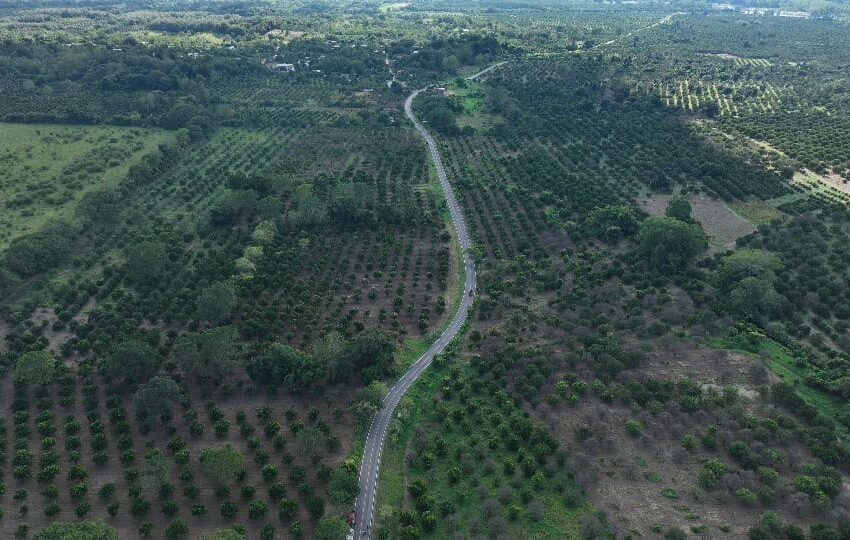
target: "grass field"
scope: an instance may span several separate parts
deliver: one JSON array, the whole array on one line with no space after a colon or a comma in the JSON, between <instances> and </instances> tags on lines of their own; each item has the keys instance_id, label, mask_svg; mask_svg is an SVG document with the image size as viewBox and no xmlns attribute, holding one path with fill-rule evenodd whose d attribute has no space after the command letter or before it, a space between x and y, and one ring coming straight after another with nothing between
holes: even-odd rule
<instances>
[{"instance_id":1,"label":"grass field","mask_svg":"<svg viewBox=\"0 0 850 540\"><path fill-rule=\"evenodd\" d=\"M48 221L66 216L72 212L76 203L87 193L98 188L116 183L125 176L130 166L169 138L168 131L100 126L88 127L45 125L0 124L0 200L3 210L0 220L0 249L4 249L15 238L38 229Z\"/></svg>"},{"instance_id":2,"label":"grass field","mask_svg":"<svg viewBox=\"0 0 850 540\"><path fill-rule=\"evenodd\" d=\"M757 226L769 223L782 217L783 213L772 206L761 201L752 200L754 201L743 201L732 204L731 207L736 213L747 219Z\"/></svg>"}]
</instances>

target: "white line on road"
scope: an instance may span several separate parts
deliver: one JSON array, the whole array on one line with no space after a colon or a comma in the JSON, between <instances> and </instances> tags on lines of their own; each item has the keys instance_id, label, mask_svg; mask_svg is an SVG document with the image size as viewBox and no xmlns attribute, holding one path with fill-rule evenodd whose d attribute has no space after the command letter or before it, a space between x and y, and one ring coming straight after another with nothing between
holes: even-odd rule
<instances>
[{"instance_id":1,"label":"white line on road","mask_svg":"<svg viewBox=\"0 0 850 540\"><path fill-rule=\"evenodd\" d=\"M468 293L475 290L476 282L475 264L469 252L471 245L464 218L447 177L436 142L426 129L416 118L412 110L412 102L424 88L410 94L404 103L405 113L427 144L439 178L441 187L449 208L452 222L463 256L464 276L463 297L454 317L436 341L407 371L388 393L383 402L382 409L375 414L367 434L359 477L360 491L356 505L355 539L369 539L373 522L382 452L393 414L401 399L416 380L432 362L435 355L443 351L459 332L466 320L474 298ZM466 78L472 80L506 62L501 62Z\"/></svg>"}]
</instances>

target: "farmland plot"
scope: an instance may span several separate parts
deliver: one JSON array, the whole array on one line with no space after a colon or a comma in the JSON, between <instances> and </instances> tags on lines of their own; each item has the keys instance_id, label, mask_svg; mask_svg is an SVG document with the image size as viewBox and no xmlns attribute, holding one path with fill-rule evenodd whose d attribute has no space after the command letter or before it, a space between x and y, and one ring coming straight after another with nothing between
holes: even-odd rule
<instances>
[{"instance_id":1,"label":"farmland plot","mask_svg":"<svg viewBox=\"0 0 850 540\"><path fill-rule=\"evenodd\" d=\"M71 217L77 202L88 192L114 185L125 176L130 166L171 137L166 131L135 128L0 124L0 198L4 210L0 219L0 250L15 238L38 229L50 220Z\"/></svg>"}]
</instances>

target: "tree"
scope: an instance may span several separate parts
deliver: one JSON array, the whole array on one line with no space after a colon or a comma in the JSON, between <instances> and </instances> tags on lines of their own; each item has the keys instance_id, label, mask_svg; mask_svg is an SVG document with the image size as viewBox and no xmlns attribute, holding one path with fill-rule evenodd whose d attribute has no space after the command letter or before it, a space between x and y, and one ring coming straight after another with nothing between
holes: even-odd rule
<instances>
[{"instance_id":1,"label":"tree","mask_svg":"<svg viewBox=\"0 0 850 540\"><path fill-rule=\"evenodd\" d=\"M679 195L676 196L672 197L668 203L665 213L666 216L673 218L686 223L693 223L691 203L689 201L686 197Z\"/></svg>"},{"instance_id":2,"label":"tree","mask_svg":"<svg viewBox=\"0 0 850 540\"><path fill-rule=\"evenodd\" d=\"M88 193L83 196L77 206L76 211L78 215L95 223L108 224L116 224L122 208L120 194L114 190L97 190Z\"/></svg>"},{"instance_id":3,"label":"tree","mask_svg":"<svg viewBox=\"0 0 850 540\"><path fill-rule=\"evenodd\" d=\"M324 376L324 367L310 355L299 351L287 345L273 343L265 353L251 360L247 369L249 374L253 379L261 384L272 385L278 385L283 384L292 389L303 388L312 386Z\"/></svg>"},{"instance_id":4,"label":"tree","mask_svg":"<svg viewBox=\"0 0 850 540\"><path fill-rule=\"evenodd\" d=\"M15 381L34 386L43 386L49 384L52 380L54 376L56 367L56 362L52 355L46 350L28 352L20 356L15 365L14 376Z\"/></svg>"},{"instance_id":5,"label":"tree","mask_svg":"<svg viewBox=\"0 0 850 540\"><path fill-rule=\"evenodd\" d=\"M331 331L313 344L310 349L310 353L314 358L317 364L322 367L327 372L328 378L331 382L336 382L343 379L349 375L351 368L351 358L348 350L349 344L339 332Z\"/></svg>"},{"instance_id":6,"label":"tree","mask_svg":"<svg viewBox=\"0 0 850 540\"><path fill-rule=\"evenodd\" d=\"M347 535L349 531L349 527L343 518L326 518L319 521L315 534L317 540L335 540L344 539Z\"/></svg>"},{"instance_id":7,"label":"tree","mask_svg":"<svg viewBox=\"0 0 850 540\"><path fill-rule=\"evenodd\" d=\"M187 333L179 339L174 348L175 359L180 367L188 374L199 378L211 380L219 380L225 377L233 368L240 353L240 347L238 331L232 326L223 326L206 330L200 333Z\"/></svg>"},{"instance_id":8,"label":"tree","mask_svg":"<svg viewBox=\"0 0 850 540\"><path fill-rule=\"evenodd\" d=\"M67 223L61 222L47 226L40 232L22 236L12 241L5 253L4 264L8 270L22 277L28 277L55 268L70 255L72 247L72 239L77 231Z\"/></svg>"},{"instance_id":9,"label":"tree","mask_svg":"<svg viewBox=\"0 0 850 540\"><path fill-rule=\"evenodd\" d=\"M146 415L150 418L158 418L165 414L170 413L175 403L178 402L182 394L180 387L171 377L162 376L151 377L149 381L139 386L134 396L134 405L138 414Z\"/></svg>"},{"instance_id":10,"label":"tree","mask_svg":"<svg viewBox=\"0 0 850 540\"><path fill-rule=\"evenodd\" d=\"M380 328L369 328L359 333L352 345L352 353L354 366L361 370L361 374L364 380L370 381L391 373L394 361L395 344L390 336Z\"/></svg>"},{"instance_id":11,"label":"tree","mask_svg":"<svg viewBox=\"0 0 850 540\"><path fill-rule=\"evenodd\" d=\"M323 223L327 220L327 207L325 203L314 194L313 185L305 183L298 186L293 193L293 208L289 213L288 217L294 224L302 226L310 226Z\"/></svg>"},{"instance_id":12,"label":"tree","mask_svg":"<svg viewBox=\"0 0 850 540\"><path fill-rule=\"evenodd\" d=\"M720 262L714 276L714 281L718 288L727 293L739 282L748 277L754 277L772 282L776 280L776 275L783 267L782 261L775 255L765 251L748 249L739 251L724 257Z\"/></svg>"},{"instance_id":13,"label":"tree","mask_svg":"<svg viewBox=\"0 0 850 540\"><path fill-rule=\"evenodd\" d=\"M167 261L165 246L161 242L147 241L129 247L126 251L128 275L133 282L141 284L149 284L155 281L163 274Z\"/></svg>"},{"instance_id":14,"label":"tree","mask_svg":"<svg viewBox=\"0 0 850 540\"><path fill-rule=\"evenodd\" d=\"M757 321L774 316L780 310L782 303L782 297L776 292L771 281L765 278L747 277L734 286L729 295L729 303L734 312L748 320Z\"/></svg>"},{"instance_id":15,"label":"tree","mask_svg":"<svg viewBox=\"0 0 850 540\"><path fill-rule=\"evenodd\" d=\"M113 379L121 379L127 382L135 382L147 379L156 372L159 364L159 356L155 349L147 343L136 340L128 340L116 345L104 361L104 373Z\"/></svg>"},{"instance_id":16,"label":"tree","mask_svg":"<svg viewBox=\"0 0 850 540\"><path fill-rule=\"evenodd\" d=\"M628 237L634 235L638 229L638 222L634 210L628 206L622 205L608 205L597 207L592 210L585 221L585 226L590 234L598 238L611 242L624 237Z\"/></svg>"},{"instance_id":17,"label":"tree","mask_svg":"<svg viewBox=\"0 0 850 540\"><path fill-rule=\"evenodd\" d=\"M146 489L153 490L157 489L167 480L169 471L169 463L160 449L154 449L145 456L145 461L140 470L140 480L142 484Z\"/></svg>"},{"instance_id":18,"label":"tree","mask_svg":"<svg viewBox=\"0 0 850 540\"><path fill-rule=\"evenodd\" d=\"M352 504L355 500L359 492L358 472L356 466L353 461L348 460L333 472L329 484L329 493L331 501L335 504Z\"/></svg>"},{"instance_id":19,"label":"tree","mask_svg":"<svg viewBox=\"0 0 850 540\"><path fill-rule=\"evenodd\" d=\"M54 523L38 532L33 536L33 540L117 540L117 535L114 529L103 522L99 521L85 521L77 523Z\"/></svg>"},{"instance_id":20,"label":"tree","mask_svg":"<svg viewBox=\"0 0 850 540\"><path fill-rule=\"evenodd\" d=\"M432 128L441 133L448 136L453 136L459 134L460 130L456 122L456 118L454 112L444 104L440 103L432 103L430 107L424 112L424 119Z\"/></svg>"},{"instance_id":21,"label":"tree","mask_svg":"<svg viewBox=\"0 0 850 540\"><path fill-rule=\"evenodd\" d=\"M369 423L381 404L388 390L387 385L379 381L372 381L369 385L359 391L353 402L352 407L356 422L359 428L363 428L368 427Z\"/></svg>"},{"instance_id":22,"label":"tree","mask_svg":"<svg viewBox=\"0 0 850 540\"><path fill-rule=\"evenodd\" d=\"M214 323L220 323L230 318L231 312L236 302L236 292L231 284L223 282L216 282L203 290L199 296L197 303L197 315L199 319L210 321Z\"/></svg>"},{"instance_id":23,"label":"tree","mask_svg":"<svg viewBox=\"0 0 850 540\"><path fill-rule=\"evenodd\" d=\"M200 460L204 474L212 483L220 486L229 485L244 468L245 459L242 453L235 449L231 445L221 447L209 448L204 449L201 455Z\"/></svg>"},{"instance_id":24,"label":"tree","mask_svg":"<svg viewBox=\"0 0 850 540\"><path fill-rule=\"evenodd\" d=\"M705 251L708 247L707 239L701 228L695 224L689 224L673 218L664 217L662 218L649 218L641 222L638 235L639 248L650 264L665 273L675 273L684 270L694 257Z\"/></svg>"}]
</instances>

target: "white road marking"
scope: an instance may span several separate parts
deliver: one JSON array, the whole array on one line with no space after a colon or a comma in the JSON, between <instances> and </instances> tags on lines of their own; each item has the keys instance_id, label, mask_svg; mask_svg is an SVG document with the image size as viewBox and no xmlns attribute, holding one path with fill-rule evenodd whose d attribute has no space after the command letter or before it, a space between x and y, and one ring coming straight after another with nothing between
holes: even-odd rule
<instances>
[{"instance_id":1,"label":"white road marking","mask_svg":"<svg viewBox=\"0 0 850 540\"><path fill-rule=\"evenodd\" d=\"M476 276L475 265L469 253L470 242L464 218L447 177L437 145L426 129L416 118L412 110L412 102L424 88L409 95L405 102L405 113L425 140L438 173L440 184L448 205L453 225L463 254L465 282L463 289L465 293L452 320L438 339L408 370L392 388L384 399L382 409L374 416L367 434L359 476L360 492L355 507L356 511L355 538L370 539L383 448L394 412L402 397L433 360L434 356L442 352L464 325L475 296L468 295L476 286ZM501 62L466 78L471 80L505 63Z\"/></svg>"}]
</instances>

